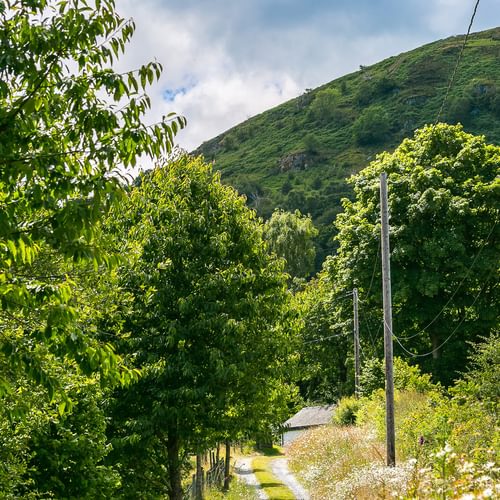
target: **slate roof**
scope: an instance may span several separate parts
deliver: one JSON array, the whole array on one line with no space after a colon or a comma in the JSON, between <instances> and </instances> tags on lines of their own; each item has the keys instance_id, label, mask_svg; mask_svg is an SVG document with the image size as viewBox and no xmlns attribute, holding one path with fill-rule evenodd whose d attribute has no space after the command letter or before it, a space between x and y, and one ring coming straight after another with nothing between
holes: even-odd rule
<instances>
[{"instance_id":1,"label":"slate roof","mask_svg":"<svg viewBox=\"0 0 500 500\"><path fill-rule=\"evenodd\" d=\"M303 428L327 424L331 422L335 405L328 405L324 406L314 406L302 408L301 410L285 422L283 425L289 429L299 428Z\"/></svg>"}]
</instances>

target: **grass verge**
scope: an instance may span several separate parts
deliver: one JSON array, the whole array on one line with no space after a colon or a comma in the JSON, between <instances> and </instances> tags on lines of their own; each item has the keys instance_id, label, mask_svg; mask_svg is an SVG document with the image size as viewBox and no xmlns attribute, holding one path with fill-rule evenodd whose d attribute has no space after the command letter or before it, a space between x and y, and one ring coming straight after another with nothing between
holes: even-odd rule
<instances>
[{"instance_id":1,"label":"grass verge","mask_svg":"<svg viewBox=\"0 0 500 500\"><path fill-rule=\"evenodd\" d=\"M224 492L220 490L216 489L211 489L207 491L206 496L206 500L257 500L258 498L255 492L255 488L254 488L235 478L234 477L230 484L230 488L228 492Z\"/></svg>"},{"instance_id":2,"label":"grass verge","mask_svg":"<svg viewBox=\"0 0 500 500\"><path fill-rule=\"evenodd\" d=\"M258 456L252 460L252 466L256 477L265 492L269 497L270 500L295 500L295 495L271 472L270 463L274 460L274 456Z\"/></svg>"}]
</instances>

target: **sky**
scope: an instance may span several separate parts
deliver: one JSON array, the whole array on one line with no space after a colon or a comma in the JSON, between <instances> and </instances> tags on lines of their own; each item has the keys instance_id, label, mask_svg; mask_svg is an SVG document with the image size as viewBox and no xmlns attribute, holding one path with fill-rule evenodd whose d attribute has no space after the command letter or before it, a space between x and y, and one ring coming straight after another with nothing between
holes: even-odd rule
<instances>
[{"instance_id":1,"label":"sky","mask_svg":"<svg viewBox=\"0 0 500 500\"><path fill-rule=\"evenodd\" d=\"M117 13L135 20L136 32L119 64L120 69L133 69L151 60L158 60L164 67L162 77L147 91L152 100L152 109L146 120L152 123L172 111L187 117L188 127L177 135L177 143L188 151L248 118L299 95L309 88L314 88L348 73L358 70L360 65L368 65L439 39L466 33L476 0L140 0L116 0ZM479 31L500 25L500 0L481 0L471 31Z\"/></svg>"}]
</instances>

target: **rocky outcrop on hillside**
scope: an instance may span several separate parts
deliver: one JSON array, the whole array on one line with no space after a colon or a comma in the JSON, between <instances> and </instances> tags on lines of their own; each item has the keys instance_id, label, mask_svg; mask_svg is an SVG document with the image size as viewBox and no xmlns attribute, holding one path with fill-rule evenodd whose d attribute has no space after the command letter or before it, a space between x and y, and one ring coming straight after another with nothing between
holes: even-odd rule
<instances>
[{"instance_id":1,"label":"rocky outcrop on hillside","mask_svg":"<svg viewBox=\"0 0 500 500\"><path fill-rule=\"evenodd\" d=\"M281 173L291 171L303 170L307 169L311 162L310 156L305 152L294 152L286 155L279 159L279 170Z\"/></svg>"}]
</instances>

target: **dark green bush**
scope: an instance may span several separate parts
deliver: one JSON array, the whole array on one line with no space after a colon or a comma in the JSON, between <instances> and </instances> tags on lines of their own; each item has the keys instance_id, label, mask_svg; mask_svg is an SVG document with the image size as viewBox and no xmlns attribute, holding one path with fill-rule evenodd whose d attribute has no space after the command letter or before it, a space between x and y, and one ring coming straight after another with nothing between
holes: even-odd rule
<instances>
[{"instance_id":1,"label":"dark green bush","mask_svg":"<svg viewBox=\"0 0 500 500\"><path fill-rule=\"evenodd\" d=\"M385 109L381 106L373 106L364 110L354 123L352 128L354 138L359 145L364 145L375 144L386 139L390 129L390 124L388 115Z\"/></svg>"}]
</instances>

